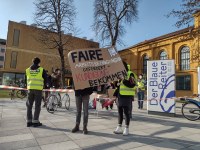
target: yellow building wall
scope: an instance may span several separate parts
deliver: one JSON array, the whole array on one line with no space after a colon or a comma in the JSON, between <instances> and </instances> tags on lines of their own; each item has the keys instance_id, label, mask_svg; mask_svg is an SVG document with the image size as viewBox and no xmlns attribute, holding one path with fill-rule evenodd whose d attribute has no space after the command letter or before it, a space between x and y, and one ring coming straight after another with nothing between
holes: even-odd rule
<instances>
[{"instance_id":1,"label":"yellow building wall","mask_svg":"<svg viewBox=\"0 0 200 150\"><path fill-rule=\"evenodd\" d=\"M60 68L61 65L60 60L59 54L57 49L50 49L48 48L43 44L37 40L39 36L39 32L41 32L41 29L31 26L9 21L6 49L5 64L5 68L2 70L5 72L14 72L23 73L27 67L29 67L32 63L32 59L35 57L39 57L41 60L41 66L47 70L51 73L53 67L54 68ZM63 38L67 41L68 39L68 42L64 48L68 49L65 52L64 50L66 68L69 69L68 60L67 56L68 52L75 49L92 48L97 48L99 47L99 43L75 37L68 35L64 35ZM12 68L10 67L11 61L11 54L13 51L18 52L17 59L17 64L16 68ZM16 29L20 30L19 42L19 46L13 46L13 41L14 29ZM55 36L55 34L51 32L51 36Z\"/></svg>"},{"instance_id":2,"label":"yellow building wall","mask_svg":"<svg viewBox=\"0 0 200 150\"><path fill-rule=\"evenodd\" d=\"M137 74L138 74L142 73L143 65L143 56L148 54L149 60L157 60L161 59L159 57L162 50L163 50L167 52L168 59L173 59L175 60L175 64L176 76L185 75L190 75L191 77L191 90L176 90L176 95L177 97L182 96L191 96L198 93L198 83L197 68L200 63L200 44L199 46L200 39L200 35L198 31L200 27L199 21L196 21L196 20L200 20L200 13L195 20L195 24L193 29L191 30L190 30L174 34L169 34L169 36L164 35L163 37L152 39L154 40L145 41L136 45L121 51L119 51L120 56L128 63L131 64L131 68L132 70L136 70ZM190 69L188 70L180 70L180 49L184 46L188 46L190 49ZM196 57L196 59L192 58Z\"/></svg>"}]
</instances>

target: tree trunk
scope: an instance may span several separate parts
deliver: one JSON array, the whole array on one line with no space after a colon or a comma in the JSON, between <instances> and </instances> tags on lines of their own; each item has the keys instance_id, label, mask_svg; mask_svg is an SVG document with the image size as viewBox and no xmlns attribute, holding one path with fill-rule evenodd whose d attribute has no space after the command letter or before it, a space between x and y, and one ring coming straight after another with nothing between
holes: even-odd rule
<instances>
[{"instance_id":1,"label":"tree trunk","mask_svg":"<svg viewBox=\"0 0 200 150\"><path fill-rule=\"evenodd\" d=\"M63 49L61 46L59 49L60 55L61 60L60 58L61 62L61 83L62 89L65 85L65 62L64 58Z\"/></svg>"}]
</instances>

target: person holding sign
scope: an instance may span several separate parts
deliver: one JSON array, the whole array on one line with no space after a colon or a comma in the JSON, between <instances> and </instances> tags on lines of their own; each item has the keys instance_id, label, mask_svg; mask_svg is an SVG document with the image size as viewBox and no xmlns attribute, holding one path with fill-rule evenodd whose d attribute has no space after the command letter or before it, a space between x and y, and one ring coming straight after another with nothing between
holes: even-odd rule
<instances>
[{"instance_id":1,"label":"person holding sign","mask_svg":"<svg viewBox=\"0 0 200 150\"><path fill-rule=\"evenodd\" d=\"M135 82L133 78L134 78L134 74L129 72L127 75L127 77L121 80L119 88L119 92L117 89L116 92L118 91L118 125L114 132L115 134L119 134L128 135L129 133L130 113L130 106L129 106L132 101L134 93ZM125 114L125 127L124 131L122 131L123 113ZM127 72L128 72L128 67L126 63L124 62L123 62ZM117 95L115 92L114 95Z\"/></svg>"},{"instance_id":2,"label":"person holding sign","mask_svg":"<svg viewBox=\"0 0 200 150\"><path fill-rule=\"evenodd\" d=\"M82 107L83 104L83 134L87 134L88 132L87 128L88 120L88 114L89 100L90 96L93 92L93 88L89 87L91 88L87 88L79 90L75 90L76 107L77 111L76 116L76 124L74 128L72 129L72 133L74 133L78 131L79 131L79 127L81 119Z\"/></svg>"}]
</instances>

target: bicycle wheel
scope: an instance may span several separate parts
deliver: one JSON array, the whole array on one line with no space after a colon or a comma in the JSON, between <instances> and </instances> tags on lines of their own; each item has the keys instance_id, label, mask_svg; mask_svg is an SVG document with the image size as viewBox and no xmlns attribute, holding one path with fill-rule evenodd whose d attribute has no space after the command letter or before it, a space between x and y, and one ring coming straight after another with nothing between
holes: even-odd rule
<instances>
[{"instance_id":1,"label":"bicycle wheel","mask_svg":"<svg viewBox=\"0 0 200 150\"><path fill-rule=\"evenodd\" d=\"M182 113L185 118L191 121L194 121L199 119L200 117L200 110L199 106L195 105L197 104L191 103L185 103L184 105L183 103L182 109Z\"/></svg>"},{"instance_id":2,"label":"bicycle wheel","mask_svg":"<svg viewBox=\"0 0 200 150\"><path fill-rule=\"evenodd\" d=\"M17 97L22 99L26 97L25 91L19 90L16 92L16 95Z\"/></svg>"},{"instance_id":3,"label":"bicycle wheel","mask_svg":"<svg viewBox=\"0 0 200 150\"><path fill-rule=\"evenodd\" d=\"M58 98L54 95L50 95L48 99L46 104L46 108L49 113L53 113L57 110L58 104Z\"/></svg>"},{"instance_id":4,"label":"bicycle wheel","mask_svg":"<svg viewBox=\"0 0 200 150\"><path fill-rule=\"evenodd\" d=\"M65 104L65 107L68 111L70 107L70 98L68 94L64 94L64 95L62 99L62 100Z\"/></svg>"}]
</instances>

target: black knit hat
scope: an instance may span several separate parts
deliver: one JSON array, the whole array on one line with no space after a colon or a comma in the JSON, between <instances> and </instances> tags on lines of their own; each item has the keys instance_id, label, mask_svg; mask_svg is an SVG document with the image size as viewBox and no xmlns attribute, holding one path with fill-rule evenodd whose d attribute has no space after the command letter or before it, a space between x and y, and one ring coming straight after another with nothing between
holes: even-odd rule
<instances>
[{"instance_id":1,"label":"black knit hat","mask_svg":"<svg viewBox=\"0 0 200 150\"><path fill-rule=\"evenodd\" d=\"M40 63L40 59L37 57L36 56L33 60L33 63L37 65Z\"/></svg>"}]
</instances>

